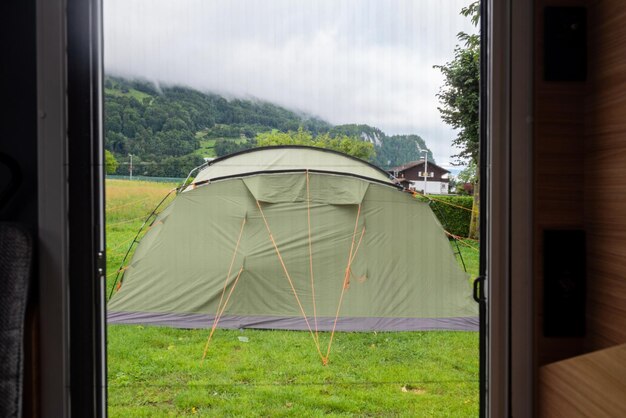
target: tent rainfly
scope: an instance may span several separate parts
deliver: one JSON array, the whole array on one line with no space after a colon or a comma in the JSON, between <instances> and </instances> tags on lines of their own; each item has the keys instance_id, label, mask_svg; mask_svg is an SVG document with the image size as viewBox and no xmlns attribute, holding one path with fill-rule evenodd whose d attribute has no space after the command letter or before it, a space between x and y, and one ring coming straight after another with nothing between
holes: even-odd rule
<instances>
[{"instance_id":1,"label":"tent rainfly","mask_svg":"<svg viewBox=\"0 0 626 418\"><path fill-rule=\"evenodd\" d=\"M158 215L141 241L124 273L123 282L108 304L108 323L136 323L189 328L209 328L218 324L223 328L262 328L271 329L361 331L370 330L478 330L477 307L472 298L468 276L459 267L443 229L428 205L397 189L384 171L364 161L333 151L307 147L285 146L259 148L216 159L199 172L193 183L182 192Z\"/></svg>"}]
</instances>

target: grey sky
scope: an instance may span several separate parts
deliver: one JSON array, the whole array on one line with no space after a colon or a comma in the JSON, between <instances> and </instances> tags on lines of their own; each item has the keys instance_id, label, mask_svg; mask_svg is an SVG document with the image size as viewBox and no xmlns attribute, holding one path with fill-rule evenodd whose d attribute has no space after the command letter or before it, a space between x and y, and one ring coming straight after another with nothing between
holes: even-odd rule
<instances>
[{"instance_id":1,"label":"grey sky","mask_svg":"<svg viewBox=\"0 0 626 418\"><path fill-rule=\"evenodd\" d=\"M468 19L458 14L471 0L153 0L104 0L104 47L105 70L113 74L142 77L158 82L181 84L230 96L255 97L316 115L334 124L365 123L379 128L389 134L419 134L425 139L439 164L447 166L451 154L456 154L449 143L455 135L440 119L435 96L443 80L439 71L431 67L451 60L459 31L475 31Z\"/></svg>"}]
</instances>

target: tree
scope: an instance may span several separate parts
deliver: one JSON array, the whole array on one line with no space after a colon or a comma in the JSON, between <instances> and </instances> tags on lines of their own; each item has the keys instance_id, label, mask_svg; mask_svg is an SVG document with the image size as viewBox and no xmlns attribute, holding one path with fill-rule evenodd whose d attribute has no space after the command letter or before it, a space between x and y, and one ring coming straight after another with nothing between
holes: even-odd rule
<instances>
[{"instance_id":1,"label":"tree","mask_svg":"<svg viewBox=\"0 0 626 418\"><path fill-rule=\"evenodd\" d=\"M109 150L105 150L105 168L106 174L114 174L116 171L119 165L118 161L116 160L114 156Z\"/></svg>"},{"instance_id":2,"label":"tree","mask_svg":"<svg viewBox=\"0 0 626 418\"><path fill-rule=\"evenodd\" d=\"M214 148L215 152L218 157L249 149L254 147L254 144L252 140L247 140L242 142L232 139L221 138L217 139Z\"/></svg>"},{"instance_id":3,"label":"tree","mask_svg":"<svg viewBox=\"0 0 626 418\"><path fill-rule=\"evenodd\" d=\"M480 57L480 35L461 32L456 36L463 44L455 47L453 60L443 65L434 66L444 74L444 83L437 96L441 105L438 109L441 115L442 120L458 131L457 135L452 142L461 151L454 156L457 165L468 164L478 168L479 150L479 109ZM474 192L474 204L469 236L473 238L478 238L479 185L478 170L476 170ZM472 23L477 27L479 20L479 1L475 1L461 10L461 14L471 18Z\"/></svg>"},{"instance_id":4,"label":"tree","mask_svg":"<svg viewBox=\"0 0 626 418\"><path fill-rule=\"evenodd\" d=\"M477 166L473 163L470 162L468 166L461 171L456 178L457 183L456 186L456 191L458 194L473 195L474 191L474 185L478 182L477 175Z\"/></svg>"},{"instance_id":5,"label":"tree","mask_svg":"<svg viewBox=\"0 0 626 418\"><path fill-rule=\"evenodd\" d=\"M305 131L301 126L297 131L281 132L275 130L271 132L257 134L257 146L299 145L309 146L329 149L337 151L368 161L375 157L374 144L364 141L342 134L338 134L332 137L327 133L319 135L314 137L311 132Z\"/></svg>"}]
</instances>

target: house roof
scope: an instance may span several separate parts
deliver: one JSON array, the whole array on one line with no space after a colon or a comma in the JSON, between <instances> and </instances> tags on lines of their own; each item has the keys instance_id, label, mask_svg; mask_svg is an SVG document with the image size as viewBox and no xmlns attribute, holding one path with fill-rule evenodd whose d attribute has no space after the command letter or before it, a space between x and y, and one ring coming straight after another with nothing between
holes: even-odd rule
<instances>
[{"instance_id":1,"label":"house roof","mask_svg":"<svg viewBox=\"0 0 626 418\"><path fill-rule=\"evenodd\" d=\"M400 166L394 167L389 169L388 172L398 171L399 172L404 171L408 169L419 165L424 164L424 160L419 160L415 161L412 161L404 164ZM445 172L450 173L450 171L434 163L430 162L429 161L429 166L433 166L438 168Z\"/></svg>"}]
</instances>

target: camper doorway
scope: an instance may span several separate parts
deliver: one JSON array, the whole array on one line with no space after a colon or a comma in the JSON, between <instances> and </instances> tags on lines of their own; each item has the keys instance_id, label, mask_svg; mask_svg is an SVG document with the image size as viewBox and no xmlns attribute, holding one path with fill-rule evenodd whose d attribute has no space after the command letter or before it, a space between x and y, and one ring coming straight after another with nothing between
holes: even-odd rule
<instances>
[{"instance_id":1,"label":"camper doorway","mask_svg":"<svg viewBox=\"0 0 626 418\"><path fill-rule=\"evenodd\" d=\"M309 416L314 415L483 416L485 412L485 368L484 221L478 133L482 43L480 2L464 0L429 1L329 0L311 2L222 0L198 2L102 0L103 67L102 90L106 258L107 403L109 416Z\"/></svg>"}]
</instances>

